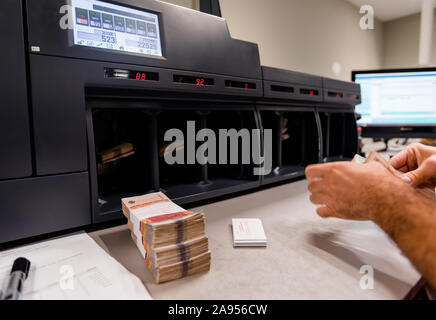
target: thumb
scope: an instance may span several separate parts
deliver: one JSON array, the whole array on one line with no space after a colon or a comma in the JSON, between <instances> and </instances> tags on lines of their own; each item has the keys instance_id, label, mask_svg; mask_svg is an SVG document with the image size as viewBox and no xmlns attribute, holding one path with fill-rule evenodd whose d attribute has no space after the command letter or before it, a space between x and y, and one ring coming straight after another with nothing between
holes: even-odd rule
<instances>
[{"instance_id":1,"label":"thumb","mask_svg":"<svg viewBox=\"0 0 436 320\"><path fill-rule=\"evenodd\" d=\"M436 177L436 157L432 156L425 160L416 170L410 171L405 174L402 176L403 180L404 180L416 186L418 186L431 179L435 177Z\"/></svg>"}]
</instances>

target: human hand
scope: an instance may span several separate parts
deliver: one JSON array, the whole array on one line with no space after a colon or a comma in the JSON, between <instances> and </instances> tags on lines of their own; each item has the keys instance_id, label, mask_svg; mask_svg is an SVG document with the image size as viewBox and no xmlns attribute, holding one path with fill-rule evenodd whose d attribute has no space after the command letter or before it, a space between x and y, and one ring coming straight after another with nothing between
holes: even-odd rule
<instances>
[{"instance_id":1,"label":"human hand","mask_svg":"<svg viewBox=\"0 0 436 320\"><path fill-rule=\"evenodd\" d=\"M381 208L389 207L392 200L392 192L398 192L402 189L406 188L413 190L409 185L397 177L391 174L387 169L377 162L371 162L367 164L361 164L349 162L334 162L332 163L311 165L306 168L306 176L311 182L307 189L312 193L310 199L312 203L319 205L323 205L316 210L321 217L332 217L355 220L375 220L376 216L381 210Z\"/></svg>"},{"instance_id":2,"label":"human hand","mask_svg":"<svg viewBox=\"0 0 436 320\"><path fill-rule=\"evenodd\" d=\"M417 187L423 188L427 187L434 191L436 184L436 148L424 145L419 143L412 144L392 158L389 162L393 168L403 173L402 179Z\"/></svg>"}]
</instances>

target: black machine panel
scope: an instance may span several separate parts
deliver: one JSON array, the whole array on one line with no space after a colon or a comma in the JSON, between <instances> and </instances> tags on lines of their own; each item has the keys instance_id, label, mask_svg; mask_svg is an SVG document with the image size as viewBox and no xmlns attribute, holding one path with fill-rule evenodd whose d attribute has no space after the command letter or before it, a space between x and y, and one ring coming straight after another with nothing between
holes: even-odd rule
<instances>
[{"instance_id":1,"label":"black machine panel","mask_svg":"<svg viewBox=\"0 0 436 320\"><path fill-rule=\"evenodd\" d=\"M158 97L167 97L172 95L176 98L191 99L195 96L199 97L227 95L237 95L260 96L262 88L261 81L254 80L258 89L252 90L229 88L225 87L226 79L243 80L238 78L183 71L184 75L206 78L213 78L215 85L211 86L174 82L174 76L179 75L180 71L124 65L38 55L31 55L30 62L33 88L33 112L35 132L36 169L38 174L53 174L88 170L86 134L85 107L85 93L86 88L102 96L121 96L125 98L139 96L143 98ZM117 69L121 67L138 72L158 73L159 81L148 81L132 79L123 79L105 76L106 68ZM151 90L153 94L143 89Z\"/></svg>"},{"instance_id":2,"label":"black machine panel","mask_svg":"<svg viewBox=\"0 0 436 320\"><path fill-rule=\"evenodd\" d=\"M344 104L354 106L361 103L360 85L356 83L348 82L332 79L327 78L323 78L324 96L323 98L326 103L340 104Z\"/></svg>"},{"instance_id":3,"label":"black machine panel","mask_svg":"<svg viewBox=\"0 0 436 320\"><path fill-rule=\"evenodd\" d=\"M287 105L283 104L263 104L258 106L259 114L262 124L263 131L268 130L272 130L272 169L271 173L262 177L262 183L271 183L292 178L304 176L304 172L306 165L320 162L320 134L318 122L318 115L314 106L300 105L293 103ZM264 156L269 152L264 145Z\"/></svg>"},{"instance_id":4,"label":"black machine panel","mask_svg":"<svg viewBox=\"0 0 436 320\"><path fill-rule=\"evenodd\" d=\"M243 103L223 103L207 101L184 102L161 99L147 99L123 100L121 109L120 101L107 96L103 98L90 92L87 96L88 130L89 139L94 221L103 221L120 216L120 198L153 191L162 191L177 203L181 204L248 189L259 186L260 177L253 174L253 164L215 164L187 163L189 154L194 154L201 143L188 138L188 121L198 130L206 128L214 131L217 138L219 129L259 129L254 105ZM176 129L183 132L184 138L180 145L184 158L185 164L167 164L164 160L165 147L169 144L163 139L167 129ZM132 144L133 154L114 163L104 163L99 156L102 151L121 142ZM215 159L219 159L219 149Z\"/></svg>"},{"instance_id":5,"label":"black machine panel","mask_svg":"<svg viewBox=\"0 0 436 320\"><path fill-rule=\"evenodd\" d=\"M84 1L80 0L2 0L0 6L0 24L8 22L0 31L1 35L14 50L11 56L4 50L2 68L9 73L8 79L1 80L0 147L8 152L0 158L0 243L121 218L121 197L161 190L178 203L183 204L250 189L268 183L304 176L304 169L308 164L347 158L357 150L357 133L353 106L360 101L360 89L354 85L307 74L260 66L257 45L231 38L224 19L155 0ZM271 161L273 170L264 177L254 173L261 160L254 155L249 163L202 163L170 165L164 161L167 143L163 137L168 129L178 129L186 135L188 121L198 129L209 129L216 134L221 129L260 130L260 138L265 136L266 129L272 129ZM186 157L201 144L185 138L181 146ZM74 30L62 27L69 11L79 26ZM264 156L267 151L262 139L251 144ZM72 10L69 4L81 5L94 4L93 8ZM115 37L124 32L125 48ZM247 154L239 142L238 157ZM149 27L145 21L151 17L153 22ZM230 153L217 149L218 154Z\"/></svg>"},{"instance_id":6,"label":"black machine panel","mask_svg":"<svg viewBox=\"0 0 436 320\"><path fill-rule=\"evenodd\" d=\"M4 45L1 55L0 64L0 69L2 72L2 77L0 77L0 148L1 152L0 161L0 180L4 179L30 176L32 173L32 165L28 108L26 66L25 61L24 41L22 11L20 2L16 0L4 0L0 2L0 28Z\"/></svg>"},{"instance_id":7,"label":"black machine panel","mask_svg":"<svg viewBox=\"0 0 436 320\"><path fill-rule=\"evenodd\" d=\"M55 176L40 178L29 178L20 180L0 181L0 217L1 221L0 243L62 230L91 224L88 175L84 173L59 176Z\"/></svg>"},{"instance_id":8,"label":"black machine panel","mask_svg":"<svg viewBox=\"0 0 436 320\"><path fill-rule=\"evenodd\" d=\"M198 72L213 73L246 78L261 79L260 61L257 44L250 43L231 38L226 23L224 19L186 8L154 0L130 0L110 1L115 3L136 9L155 13L159 15L163 57L151 56L145 56L141 54L72 45L72 30L60 28L61 19L65 14L60 13L62 6L68 4L68 0L27 0L29 47L34 53L101 61L125 63L185 70L194 70Z\"/></svg>"},{"instance_id":9,"label":"black machine panel","mask_svg":"<svg viewBox=\"0 0 436 320\"><path fill-rule=\"evenodd\" d=\"M324 95L323 99L324 103L318 106L318 111L320 119L322 134L322 157L323 161L351 160L358 151L358 133L355 110L355 106L361 102L360 85L355 83L348 82L327 78L323 78Z\"/></svg>"},{"instance_id":10,"label":"black machine panel","mask_svg":"<svg viewBox=\"0 0 436 320\"><path fill-rule=\"evenodd\" d=\"M358 151L358 134L356 122L356 116L353 108L340 108L338 106L330 108L318 108L318 112L320 120L322 142L322 161L326 162L351 160Z\"/></svg>"},{"instance_id":11,"label":"black machine panel","mask_svg":"<svg viewBox=\"0 0 436 320\"><path fill-rule=\"evenodd\" d=\"M297 72L262 66L264 91L264 98L258 104L258 108L263 130L269 129L273 132L272 155L272 172L262 178L262 183L266 184L303 176L305 167L310 164L319 162L321 158L321 148L320 139L321 135L319 119L315 104L322 102L323 97L322 78L318 76ZM268 151L264 148L264 154Z\"/></svg>"},{"instance_id":12,"label":"black machine panel","mask_svg":"<svg viewBox=\"0 0 436 320\"><path fill-rule=\"evenodd\" d=\"M321 102L323 98L322 78L318 76L292 71L262 66L262 70L264 82L264 97L266 98L290 100L300 100L314 102Z\"/></svg>"}]
</instances>

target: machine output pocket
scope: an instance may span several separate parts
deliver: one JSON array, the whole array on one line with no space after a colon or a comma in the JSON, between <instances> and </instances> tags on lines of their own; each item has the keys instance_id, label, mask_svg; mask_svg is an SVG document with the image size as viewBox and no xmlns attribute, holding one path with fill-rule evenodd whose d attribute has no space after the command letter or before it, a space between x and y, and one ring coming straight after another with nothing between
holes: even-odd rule
<instances>
[{"instance_id":1,"label":"machine output pocket","mask_svg":"<svg viewBox=\"0 0 436 320\"><path fill-rule=\"evenodd\" d=\"M358 133L356 123L356 118L354 113L346 113L344 120L345 121L344 126L345 133L344 135L345 139L343 153L344 158L350 159L354 157L354 156L358 151Z\"/></svg>"},{"instance_id":2,"label":"machine output pocket","mask_svg":"<svg viewBox=\"0 0 436 320\"><path fill-rule=\"evenodd\" d=\"M237 110L233 111L223 110L216 110L209 113L207 117L207 128L214 132L216 139L216 156L213 162L209 158L208 171L208 177L215 188L241 184L252 181L256 181L260 178L255 175L253 169L257 165L253 159L261 156L259 151L256 155L256 150L253 150L253 139L260 142L252 130L257 128L254 111L247 111Z\"/></svg>"},{"instance_id":3,"label":"machine output pocket","mask_svg":"<svg viewBox=\"0 0 436 320\"><path fill-rule=\"evenodd\" d=\"M270 175L265 176L264 181L269 183L304 174L304 168L309 164L315 163L319 161L319 135L314 111L292 111L280 109L273 111L260 111L263 130L272 130L273 141L272 142L272 157L273 169Z\"/></svg>"},{"instance_id":4,"label":"machine output pocket","mask_svg":"<svg viewBox=\"0 0 436 320\"><path fill-rule=\"evenodd\" d=\"M323 161L329 161L348 160L352 158L357 151L357 130L355 116L353 112L320 112L320 116L323 140Z\"/></svg>"},{"instance_id":5,"label":"machine output pocket","mask_svg":"<svg viewBox=\"0 0 436 320\"><path fill-rule=\"evenodd\" d=\"M196 152L198 144L196 141L196 132L201 129L201 118L200 113L194 111L184 110L166 110L158 114L158 137L159 177L159 184L161 191L171 198L175 199L201 192L204 181L202 174L202 165L197 162L196 156Z\"/></svg>"},{"instance_id":6,"label":"machine output pocket","mask_svg":"<svg viewBox=\"0 0 436 320\"><path fill-rule=\"evenodd\" d=\"M92 114L96 164L97 171L98 203L100 213L106 213L121 210L120 198L142 194L153 190L151 174L151 149L149 128L151 116L141 110L126 109L122 110L108 109L93 109Z\"/></svg>"}]
</instances>

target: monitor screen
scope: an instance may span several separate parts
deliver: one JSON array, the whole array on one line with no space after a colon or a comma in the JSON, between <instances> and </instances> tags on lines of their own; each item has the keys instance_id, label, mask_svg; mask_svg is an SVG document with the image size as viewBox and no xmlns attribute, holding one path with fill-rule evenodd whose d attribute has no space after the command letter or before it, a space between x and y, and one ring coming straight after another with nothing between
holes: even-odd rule
<instances>
[{"instance_id":1,"label":"monitor screen","mask_svg":"<svg viewBox=\"0 0 436 320\"><path fill-rule=\"evenodd\" d=\"M111 50L115 50L155 56L162 56L161 43L158 15L154 13L95 0L71 0L73 11L74 44L78 45Z\"/></svg>"},{"instance_id":2,"label":"monitor screen","mask_svg":"<svg viewBox=\"0 0 436 320\"><path fill-rule=\"evenodd\" d=\"M358 125L363 126L436 126L436 70L434 71L412 71L390 72L376 72L372 73L368 72L354 72L353 77L355 82L360 84L361 88L362 103L356 107L356 112L362 115L362 118L358 121Z\"/></svg>"}]
</instances>

